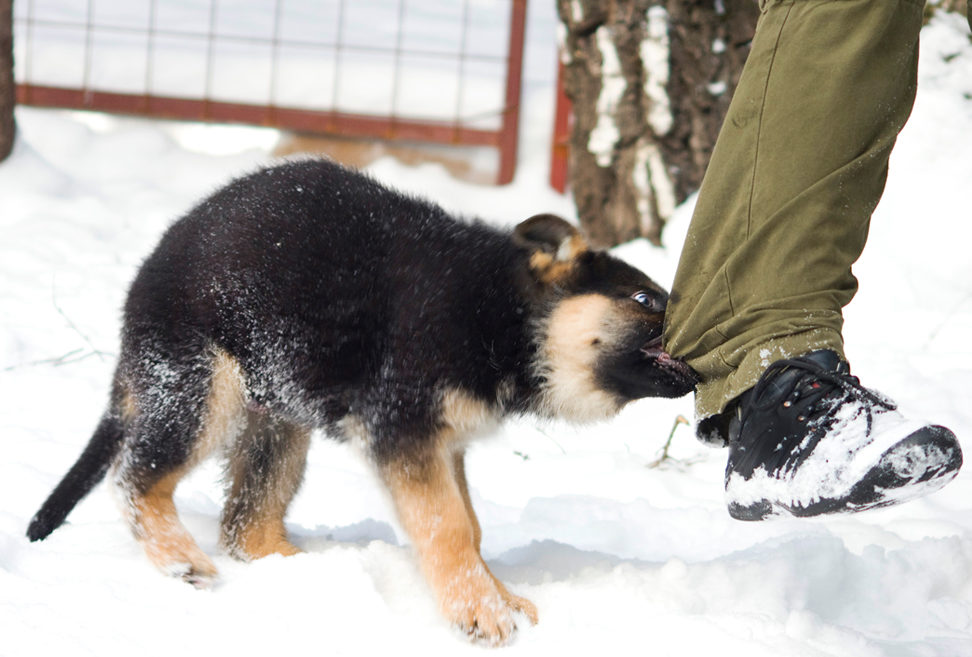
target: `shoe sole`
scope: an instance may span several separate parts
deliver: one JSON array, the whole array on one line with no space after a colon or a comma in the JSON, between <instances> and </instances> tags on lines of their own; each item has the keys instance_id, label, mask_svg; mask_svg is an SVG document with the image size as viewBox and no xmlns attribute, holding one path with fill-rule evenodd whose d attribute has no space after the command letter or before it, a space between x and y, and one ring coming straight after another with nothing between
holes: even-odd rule
<instances>
[{"instance_id":1,"label":"shoe sole","mask_svg":"<svg viewBox=\"0 0 972 657\"><path fill-rule=\"evenodd\" d=\"M764 499L748 504L730 503L728 507L730 516L738 520L757 521L775 517L811 517L830 514L849 513L899 504L935 492L951 481L957 474L963 463L962 452L956 437L949 429L939 426L926 426L901 440L885 453L874 467L845 495L839 498L825 498L804 506L787 504Z\"/></svg>"}]
</instances>

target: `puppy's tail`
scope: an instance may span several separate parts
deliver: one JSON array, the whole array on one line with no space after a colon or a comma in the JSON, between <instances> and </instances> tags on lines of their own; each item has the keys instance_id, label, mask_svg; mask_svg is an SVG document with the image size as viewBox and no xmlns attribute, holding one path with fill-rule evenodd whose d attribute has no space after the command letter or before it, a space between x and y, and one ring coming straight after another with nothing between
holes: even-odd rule
<instances>
[{"instance_id":1,"label":"puppy's tail","mask_svg":"<svg viewBox=\"0 0 972 657\"><path fill-rule=\"evenodd\" d=\"M91 491L104 477L110 465L120 448L124 433L122 419L110 409L101 420L86 448L76 462L33 517L27 531L27 537L32 541L37 541L45 538L65 521L66 517L81 499Z\"/></svg>"}]
</instances>

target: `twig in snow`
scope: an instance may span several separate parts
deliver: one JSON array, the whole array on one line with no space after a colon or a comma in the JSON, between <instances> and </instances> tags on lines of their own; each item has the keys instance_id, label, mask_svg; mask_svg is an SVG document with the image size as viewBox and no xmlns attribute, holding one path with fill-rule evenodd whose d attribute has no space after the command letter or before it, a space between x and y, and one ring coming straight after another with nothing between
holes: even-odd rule
<instances>
[{"instance_id":1,"label":"twig in snow","mask_svg":"<svg viewBox=\"0 0 972 657\"><path fill-rule=\"evenodd\" d=\"M962 306L972 298L972 292L969 292L959 300L959 302L952 307L945 317L928 335L928 336L920 348L923 350L927 349L937 336L940 331L952 320Z\"/></svg>"},{"instance_id":2,"label":"twig in snow","mask_svg":"<svg viewBox=\"0 0 972 657\"><path fill-rule=\"evenodd\" d=\"M77 348L60 356L42 359L4 367L2 371L6 372L28 367L47 365L59 366L76 363L86 359L93 355L100 355L99 352L93 351L83 352L83 348Z\"/></svg>"},{"instance_id":3,"label":"twig in snow","mask_svg":"<svg viewBox=\"0 0 972 657\"><path fill-rule=\"evenodd\" d=\"M52 284L52 303L57 311L67 322L70 328L76 332L89 346L93 354L97 355L100 360L104 361L104 353L97 348L84 332L82 332L78 327L58 304L56 297L56 289Z\"/></svg>"},{"instance_id":4,"label":"twig in snow","mask_svg":"<svg viewBox=\"0 0 972 657\"><path fill-rule=\"evenodd\" d=\"M648 467L655 468L671 458L669 455L669 450L677 427L681 424L688 425L689 423L687 419L682 415L678 415L675 419L671 431L659 457L655 460L648 464Z\"/></svg>"},{"instance_id":5,"label":"twig in snow","mask_svg":"<svg viewBox=\"0 0 972 657\"><path fill-rule=\"evenodd\" d=\"M536 430L540 433L545 436L552 441L565 456L567 453L565 449L549 434L540 427L536 427Z\"/></svg>"}]
</instances>

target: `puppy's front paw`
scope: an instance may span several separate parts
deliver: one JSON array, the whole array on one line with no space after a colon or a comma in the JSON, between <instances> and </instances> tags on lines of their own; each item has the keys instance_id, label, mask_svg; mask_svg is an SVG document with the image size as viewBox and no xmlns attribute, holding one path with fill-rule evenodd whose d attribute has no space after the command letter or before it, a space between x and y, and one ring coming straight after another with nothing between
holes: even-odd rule
<instances>
[{"instance_id":1,"label":"puppy's front paw","mask_svg":"<svg viewBox=\"0 0 972 657\"><path fill-rule=\"evenodd\" d=\"M538 612L536 606L529 600L525 598L511 594L502 584L497 581L496 583L504 600L509 608L516 612L524 614L530 621L532 625L538 624Z\"/></svg>"},{"instance_id":2,"label":"puppy's front paw","mask_svg":"<svg viewBox=\"0 0 972 657\"><path fill-rule=\"evenodd\" d=\"M511 640L517 628L514 618L514 612L522 612L534 625L537 621L537 611L535 605L524 598L512 595L497 581L493 578L484 565L479 564L454 577L446 589L441 604L444 614L462 631L473 640L491 646L504 645Z\"/></svg>"}]
</instances>

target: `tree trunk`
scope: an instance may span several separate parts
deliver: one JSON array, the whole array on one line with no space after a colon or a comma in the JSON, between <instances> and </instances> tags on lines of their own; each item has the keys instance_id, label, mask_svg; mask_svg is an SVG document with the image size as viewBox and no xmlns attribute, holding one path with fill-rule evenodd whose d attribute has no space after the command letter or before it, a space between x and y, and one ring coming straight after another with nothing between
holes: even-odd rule
<instances>
[{"instance_id":1,"label":"tree trunk","mask_svg":"<svg viewBox=\"0 0 972 657\"><path fill-rule=\"evenodd\" d=\"M758 10L753 0L556 0L563 27L564 88L573 105L574 119L570 141L570 182L581 224L593 242L608 247L641 236L660 244L662 227L679 203L698 187L752 39Z\"/></svg>"},{"instance_id":2,"label":"tree trunk","mask_svg":"<svg viewBox=\"0 0 972 657\"><path fill-rule=\"evenodd\" d=\"M13 35L12 0L0 0L0 161L4 160L10 153L12 149L15 135L14 110L16 94L13 71Z\"/></svg>"},{"instance_id":3,"label":"tree trunk","mask_svg":"<svg viewBox=\"0 0 972 657\"><path fill-rule=\"evenodd\" d=\"M926 24L936 12L942 11L958 13L968 18L970 27L972 30L972 0L938 0L926 2L924 9L924 20Z\"/></svg>"}]
</instances>

